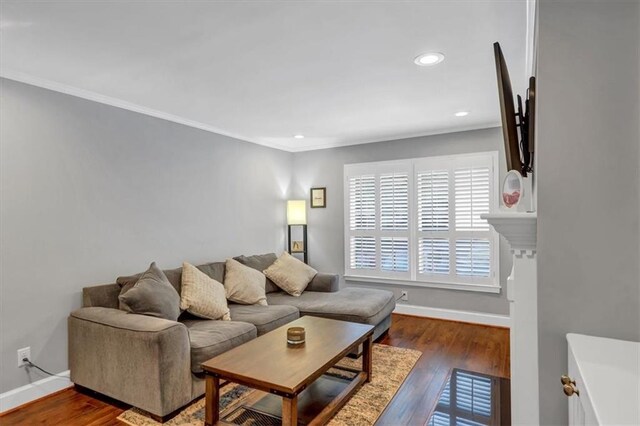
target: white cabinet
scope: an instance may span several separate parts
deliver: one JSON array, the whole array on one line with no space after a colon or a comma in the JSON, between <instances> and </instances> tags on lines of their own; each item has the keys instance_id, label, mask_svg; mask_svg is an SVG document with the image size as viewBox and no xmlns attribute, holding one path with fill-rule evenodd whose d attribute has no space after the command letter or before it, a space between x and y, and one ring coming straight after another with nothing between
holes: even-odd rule
<instances>
[{"instance_id":1,"label":"white cabinet","mask_svg":"<svg viewBox=\"0 0 640 426\"><path fill-rule=\"evenodd\" d=\"M568 397L569 425L583 426L586 425L596 425L597 423L595 419L591 418L587 421L585 414L585 409L583 403L588 397L582 385L584 382L577 367L576 358L575 360L570 341L568 360L568 376L575 382L574 386L579 393Z\"/></svg>"},{"instance_id":2,"label":"white cabinet","mask_svg":"<svg viewBox=\"0 0 640 426\"><path fill-rule=\"evenodd\" d=\"M569 425L582 426L587 425L585 418L584 409L582 405L581 401L579 397L573 397L569 399Z\"/></svg>"},{"instance_id":3,"label":"white cabinet","mask_svg":"<svg viewBox=\"0 0 640 426\"><path fill-rule=\"evenodd\" d=\"M568 397L569 425L640 425L640 343L568 333L568 376L573 382L569 386L577 392Z\"/></svg>"}]
</instances>

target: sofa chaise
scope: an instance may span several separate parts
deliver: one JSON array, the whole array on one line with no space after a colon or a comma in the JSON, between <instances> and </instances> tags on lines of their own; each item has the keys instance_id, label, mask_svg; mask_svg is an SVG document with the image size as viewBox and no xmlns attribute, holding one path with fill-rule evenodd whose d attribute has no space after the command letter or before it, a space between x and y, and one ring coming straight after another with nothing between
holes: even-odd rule
<instances>
[{"instance_id":1,"label":"sofa chaise","mask_svg":"<svg viewBox=\"0 0 640 426\"><path fill-rule=\"evenodd\" d=\"M162 419L204 394L205 386L201 365L204 361L296 319L303 314L374 325L374 340L388 330L396 300L390 291L354 288L339 289L339 276L332 274L318 273L300 297L293 297L281 291L268 279L266 285L268 306L229 304L231 321L209 320L198 318L185 312L175 321L129 313L119 309L118 298L123 285L141 276L119 277L116 283L83 288L83 307L71 313L68 319L70 376L73 383L147 411L158 419ZM275 254L253 256L240 256L235 259L248 266L262 270L276 259ZM200 270L219 282L224 282L225 262L214 262L198 266ZM182 268L163 271L172 285L180 292Z\"/></svg>"}]
</instances>

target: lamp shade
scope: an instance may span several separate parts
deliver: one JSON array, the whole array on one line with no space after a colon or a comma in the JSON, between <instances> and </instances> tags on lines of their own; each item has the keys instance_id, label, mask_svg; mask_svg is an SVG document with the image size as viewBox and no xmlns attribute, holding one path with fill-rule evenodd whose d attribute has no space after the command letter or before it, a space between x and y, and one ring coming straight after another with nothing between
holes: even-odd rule
<instances>
[{"instance_id":1,"label":"lamp shade","mask_svg":"<svg viewBox=\"0 0 640 426\"><path fill-rule=\"evenodd\" d=\"M306 216L306 200L288 200L287 203L287 223L290 225L307 225Z\"/></svg>"}]
</instances>

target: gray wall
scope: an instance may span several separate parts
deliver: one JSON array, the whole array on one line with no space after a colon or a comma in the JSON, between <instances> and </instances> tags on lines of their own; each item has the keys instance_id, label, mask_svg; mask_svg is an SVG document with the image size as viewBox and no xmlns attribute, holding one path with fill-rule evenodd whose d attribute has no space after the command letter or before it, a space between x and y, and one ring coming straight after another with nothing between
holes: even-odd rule
<instances>
[{"instance_id":1,"label":"gray wall","mask_svg":"<svg viewBox=\"0 0 640 426\"><path fill-rule=\"evenodd\" d=\"M319 270L344 273L343 164L476 152L502 150L502 134L500 128L487 129L392 141L297 153L294 158L294 179L292 189L292 196L306 199L309 195L309 187L327 187L327 209L308 209L309 260ZM348 286L363 286L387 289L393 291L399 297L401 289L409 291L409 304L440 308L464 310L500 314L508 314L508 303L506 299L506 279L512 266L507 244L503 242L501 246L500 267L500 281L504 288L500 295L462 291L381 284L348 282ZM499 157L502 173L506 167L502 151Z\"/></svg>"},{"instance_id":2,"label":"gray wall","mask_svg":"<svg viewBox=\"0 0 640 426\"><path fill-rule=\"evenodd\" d=\"M66 316L79 305L82 286L111 282L119 275L140 272L153 260L165 268L178 267L184 259L195 263L217 260L242 253L281 251L285 244L285 200L293 195L307 199L311 185L328 187L328 208L308 210L311 262L318 270L343 272L342 165L348 163L496 150L502 146L499 128L292 154L263 147L70 96L3 79L0 83L0 231L1 235L0 260L0 393L45 377L16 367L16 349L31 345L33 361L54 372L67 370ZM503 314L509 313L504 293L500 295L411 287L409 304ZM501 254L501 281L503 285L511 265L505 244ZM398 293L399 287L370 283L373 287L390 289Z\"/></svg>"},{"instance_id":3,"label":"gray wall","mask_svg":"<svg viewBox=\"0 0 640 426\"><path fill-rule=\"evenodd\" d=\"M162 268L178 267L184 259L195 263L217 260L242 253L280 251L284 248L285 204L291 179L292 154L266 148L142 115L3 79L1 83L0 206L1 257L0 290L1 392L26 384L43 376L28 377L24 369L17 368L16 349L31 345L32 358L44 368L54 372L67 370L67 336L66 319L70 311L80 306L82 286L113 281L118 275L139 272L155 259Z\"/></svg>"},{"instance_id":4,"label":"gray wall","mask_svg":"<svg viewBox=\"0 0 640 426\"><path fill-rule=\"evenodd\" d=\"M570 332L640 341L640 284L638 272L639 250L639 185L638 162L640 140L639 123L640 85L639 76L640 14L638 1L565 2L543 0L539 3L538 112L538 268L539 290L538 305L540 381L540 420L542 425L567 424L566 397L562 394L559 378L566 370L567 348L565 334Z\"/></svg>"}]
</instances>

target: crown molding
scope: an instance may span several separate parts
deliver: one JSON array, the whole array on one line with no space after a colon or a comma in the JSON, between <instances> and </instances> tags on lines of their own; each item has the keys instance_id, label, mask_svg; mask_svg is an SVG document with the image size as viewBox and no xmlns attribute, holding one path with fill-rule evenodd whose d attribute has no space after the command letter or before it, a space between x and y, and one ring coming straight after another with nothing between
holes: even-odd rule
<instances>
[{"instance_id":1,"label":"crown molding","mask_svg":"<svg viewBox=\"0 0 640 426\"><path fill-rule=\"evenodd\" d=\"M431 131L418 132L393 136L388 136L377 138L370 138L359 140L340 142L334 142L320 143L312 145L307 145L300 148L289 148L289 152L302 152L326 149L338 148L365 144L396 141L445 134L458 133L477 130L481 130L501 127L501 122L490 122L490 123L468 126L451 128L447 128Z\"/></svg>"},{"instance_id":2,"label":"crown molding","mask_svg":"<svg viewBox=\"0 0 640 426\"><path fill-rule=\"evenodd\" d=\"M239 140L285 151L292 152L291 148L275 143L267 143L257 140L250 140L237 134L231 133L207 124L133 103L104 95L91 91L71 86L61 83L4 68L0 69L0 77L81 98L103 104L150 116L205 131L217 134Z\"/></svg>"},{"instance_id":3,"label":"crown molding","mask_svg":"<svg viewBox=\"0 0 640 426\"><path fill-rule=\"evenodd\" d=\"M0 77L57 92L149 116L239 140L291 153L337 148L364 144L385 142L445 134L500 127L500 122L493 122L461 127L439 129L439 130L408 133L399 135L389 135L381 137L367 138L356 140L323 142L311 145L295 146L284 145L273 141L267 141L259 139L250 139L201 122L150 108L123 100L65 84L5 68L0 68Z\"/></svg>"}]
</instances>

